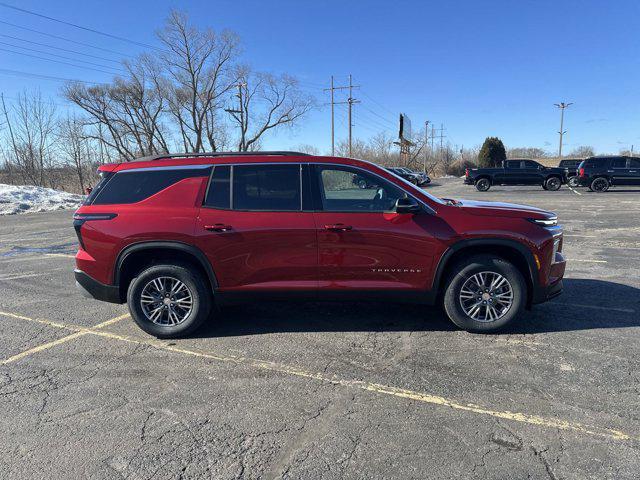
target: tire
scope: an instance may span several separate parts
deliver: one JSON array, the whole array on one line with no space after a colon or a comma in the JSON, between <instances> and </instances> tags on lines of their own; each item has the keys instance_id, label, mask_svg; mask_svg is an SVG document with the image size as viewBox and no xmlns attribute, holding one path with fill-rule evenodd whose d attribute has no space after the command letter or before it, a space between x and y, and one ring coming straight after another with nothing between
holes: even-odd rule
<instances>
[{"instance_id":1,"label":"tire","mask_svg":"<svg viewBox=\"0 0 640 480\"><path fill-rule=\"evenodd\" d=\"M578 176L570 176L568 180L568 186L572 188L575 188L579 186L579 180Z\"/></svg>"},{"instance_id":2,"label":"tire","mask_svg":"<svg viewBox=\"0 0 640 480\"><path fill-rule=\"evenodd\" d=\"M486 178L481 178L477 180L476 179L475 185L478 191L483 191L481 192L487 191L489 190L491 186L491 182Z\"/></svg>"},{"instance_id":3,"label":"tire","mask_svg":"<svg viewBox=\"0 0 640 480\"><path fill-rule=\"evenodd\" d=\"M601 177L597 177L591 182L590 189L595 192L600 193L605 192L609 189L610 185L610 183L607 178Z\"/></svg>"},{"instance_id":4,"label":"tire","mask_svg":"<svg viewBox=\"0 0 640 480\"><path fill-rule=\"evenodd\" d=\"M560 178L553 176L546 179L545 184L546 190L552 191L556 191L560 189L562 182Z\"/></svg>"},{"instance_id":5,"label":"tire","mask_svg":"<svg viewBox=\"0 0 640 480\"><path fill-rule=\"evenodd\" d=\"M360 189L366 189L368 186L367 181L363 179L360 179L357 184Z\"/></svg>"},{"instance_id":6,"label":"tire","mask_svg":"<svg viewBox=\"0 0 640 480\"><path fill-rule=\"evenodd\" d=\"M142 330L159 338L178 338L189 334L196 330L208 318L212 304L212 294L208 283L201 273L183 264L153 265L141 271L132 281L128 288L127 301L131 316ZM184 287L179 289L177 296L172 298L177 302L171 302L172 297L168 297L158 294L177 287L179 281ZM151 320L157 313L157 305L162 308L158 318ZM162 290L156 288L158 284L164 285ZM146 296L143 300L143 291Z\"/></svg>"},{"instance_id":7,"label":"tire","mask_svg":"<svg viewBox=\"0 0 640 480\"><path fill-rule=\"evenodd\" d=\"M514 265L504 259L491 255L477 255L456 264L448 278L443 298L443 304L445 312L453 323L460 328L474 333L488 333L498 331L522 314L526 305L527 289L524 277ZM484 292L479 296L478 278L484 279L488 287L494 279L500 281L505 280L500 287L491 292ZM468 297L468 292L473 292L472 297ZM478 298L483 302L488 302L478 304ZM478 312L473 312L476 305ZM511 299L507 296L510 291Z\"/></svg>"},{"instance_id":8,"label":"tire","mask_svg":"<svg viewBox=\"0 0 640 480\"><path fill-rule=\"evenodd\" d=\"M542 187L546 192L548 189L546 185L546 183L544 183L543 182Z\"/></svg>"}]
</instances>

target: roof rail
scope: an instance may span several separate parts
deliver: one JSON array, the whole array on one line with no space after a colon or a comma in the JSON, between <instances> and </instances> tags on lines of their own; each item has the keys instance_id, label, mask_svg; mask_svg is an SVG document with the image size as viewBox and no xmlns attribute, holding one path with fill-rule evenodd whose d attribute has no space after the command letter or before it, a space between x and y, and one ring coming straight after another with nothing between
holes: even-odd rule
<instances>
[{"instance_id":1,"label":"roof rail","mask_svg":"<svg viewBox=\"0 0 640 480\"><path fill-rule=\"evenodd\" d=\"M253 151L249 152L205 152L191 153L159 154L136 158L132 162L147 161L151 161L163 159L178 158L209 157L219 157L242 156L309 156L306 153L290 151Z\"/></svg>"}]
</instances>

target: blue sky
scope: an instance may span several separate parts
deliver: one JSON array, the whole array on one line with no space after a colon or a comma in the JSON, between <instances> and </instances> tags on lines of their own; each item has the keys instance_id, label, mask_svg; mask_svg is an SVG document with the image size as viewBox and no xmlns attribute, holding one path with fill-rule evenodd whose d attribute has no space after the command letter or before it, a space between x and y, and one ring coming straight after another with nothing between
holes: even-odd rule
<instances>
[{"instance_id":1,"label":"blue sky","mask_svg":"<svg viewBox=\"0 0 640 480\"><path fill-rule=\"evenodd\" d=\"M242 39L243 60L262 70L295 74L306 90L318 96L320 105L329 100L322 90L333 73L337 82L346 82L349 72L362 88L353 95L363 103L354 106L354 136L365 139L382 130L396 134L397 112L407 112L416 130L428 119L446 128L447 141L468 147L480 144L486 136L501 136L507 147L532 146L557 151L559 112L552 104L562 101L575 102L565 114L565 153L579 145L592 145L600 152L616 152L634 145L640 151L640 28L640 2L634 1L338 1L240 1L200 0L184 2L154 0L91 2L74 0L58 1L6 0L9 4L148 44L157 44L154 34L171 7L187 11L197 25L236 31ZM109 80L110 74L60 64L4 51L11 50L44 56L5 44L21 45L43 51L47 48L0 36L0 68L97 82ZM133 56L144 48L16 11L0 6L0 21L50 33ZM325 152L330 146L329 110L325 107L314 112L294 131L282 131L265 142L265 148L294 148L300 144L313 144ZM57 96L61 82L9 75L0 71L0 90L10 99L23 89L40 88L44 95ZM117 60L118 55L65 42L1 23L0 33ZM336 121L338 139L346 137L346 114L341 106ZM116 65L112 62L84 57L99 64ZM59 55L81 58L75 54L55 51Z\"/></svg>"}]
</instances>

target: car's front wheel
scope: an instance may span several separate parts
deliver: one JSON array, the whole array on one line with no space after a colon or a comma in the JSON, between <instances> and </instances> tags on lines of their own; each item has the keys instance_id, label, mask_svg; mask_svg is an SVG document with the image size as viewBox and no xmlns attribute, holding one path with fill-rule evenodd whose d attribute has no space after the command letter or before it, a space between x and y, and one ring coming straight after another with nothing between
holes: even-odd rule
<instances>
[{"instance_id":1,"label":"car's front wheel","mask_svg":"<svg viewBox=\"0 0 640 480\"><path fill-rule=\"evenodd\" d=\"M522 274L513 264L501 258L489 255L477 255L455 265L449 276L444 294L443 301L445 311L453 323L459 327L470 332L487 333L496 331L502 328L520 315L525 307L527 295L527 287Z\"/></svg>"},{"instance_id":2,"label":"car's front wheel","mask_svg":"<svg viewBox=\"0 0 640 480\"><path fill-rule=\"evenodd\" d=\"M575 188L579 186L579 180L578 176L570 176L568 180L568 186Z\"/></svg>"},{"instance_id":3,"label":"car's front wheel","mask_svg":"<svg viewBox=\"0 0 640 480\"><path fill-rule=\"evenodd\" d=\"M177 264L175 265L153 265L143 270L134 278L129 286L127 297L128 306L132 317L141 329L150 334L160 338L175 338L184 336L196 330L208 318L211 308L212 296L206 280L201 273L190 268L186 265Z\"/></svg>"},{"instance_id":4,"label":"car's front wheel","mask_svg":"<svg viewBox=\"0 0 640 480\"><path fill-rule=\"evenodd\" d=\"M475 183L475 185L478 191L488 191L491 185L489 179L485 178L480 178L482 179L478 179Z\"/></svg>"}]
</instances>

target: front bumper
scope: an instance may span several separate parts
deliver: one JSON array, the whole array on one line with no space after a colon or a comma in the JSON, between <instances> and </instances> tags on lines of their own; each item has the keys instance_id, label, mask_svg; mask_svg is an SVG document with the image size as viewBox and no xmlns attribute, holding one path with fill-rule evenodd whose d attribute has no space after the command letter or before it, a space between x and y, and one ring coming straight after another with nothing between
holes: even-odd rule
<instances>
[{"instance_id":1,"label":"front bumper","mask_svg":"<svg viewBox=\"0 0 640 480\"><path fill-rule=\"evenodd\" d=\"M546 286L539 286L534 289L532 297L532 304L537 304L545 302L560 295L563 290L563 278L566 266L566 261L562 253L558 252L554 262L551 266L549 273L549 279Z\"/></svg>"},{"instance_id":2,"label":"front bumper","mask_svg":"<svg viewBox=\"0 0 640 480\"><path fill-rule=\"evenodd\" d=\"M120 294L120 290L118 286L108 285L103 284L94 279L81 270L76 269L74 272L76 283L76 287L83 296L107 302L120 304L124 303Z\"/></svg>"}]
</instances>

